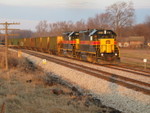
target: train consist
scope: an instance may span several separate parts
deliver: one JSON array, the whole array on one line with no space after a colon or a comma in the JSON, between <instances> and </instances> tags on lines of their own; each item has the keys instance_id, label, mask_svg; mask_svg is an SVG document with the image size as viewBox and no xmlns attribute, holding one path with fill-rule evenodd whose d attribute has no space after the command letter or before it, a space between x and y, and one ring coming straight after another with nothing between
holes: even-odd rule
<instances>
[{"instance_id":1,"label":"train consist","mask_svg":"<svg viewBox=\"0 0 150 113\"><path fill-rule=\"evenodd\" d=\"M108 61L120 61L119 49L117 46L116 37L116 33L111 30L105 30L95 29L91 29L93 30L77 31L63 33L63 36L48 37L28 38L12 38L8 40L8 45L11 46L19 48L23 48L30 49L38 51L47 52L51 54L63 55L64 56L73 57L77 59L84 60L86 60L90 62L98 62L103 60Z\"/></svg>"}]
</instances>

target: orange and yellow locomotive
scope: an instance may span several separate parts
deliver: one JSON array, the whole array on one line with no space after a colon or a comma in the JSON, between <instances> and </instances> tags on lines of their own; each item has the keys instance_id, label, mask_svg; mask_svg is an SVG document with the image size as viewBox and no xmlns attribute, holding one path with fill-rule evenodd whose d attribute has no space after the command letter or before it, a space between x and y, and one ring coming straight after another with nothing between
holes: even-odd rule
<instances>
[{"instance_id":1,"label":"orange and yellow locomotive","mask_svg":"<svg viewBox=\"0 0 150 113\"><path fill-rule=\"evenodd\" d=\"M66 33L64 37L63 45L61 49L63 52L64 53L70 56L77 57L75 58L87 60L91 62L97 62L99 59L109 61L118 61L120 60L119 49L117 46L116 37L116 33L111 30L100 30L94 29L92 30L88 30L84 31L74 32Z\"/></svg>"}]
</instances>

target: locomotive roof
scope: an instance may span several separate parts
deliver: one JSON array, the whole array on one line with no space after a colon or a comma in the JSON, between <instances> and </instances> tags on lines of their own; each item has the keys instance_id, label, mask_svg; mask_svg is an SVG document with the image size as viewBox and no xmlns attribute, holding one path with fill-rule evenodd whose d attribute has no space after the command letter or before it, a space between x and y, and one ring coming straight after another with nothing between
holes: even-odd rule
<instances>
[{"instance_id":1,"label":"locomotive roof","mask_svg":"<svg viewBox=\"0 0 150 113\"><path fill-rule=\"evenodd\" d=\"M95 28L89 35L90 36L94 35L97 31Z\"/></svg>"},{"instance_id":2,"label":"locomotive roof","mask_svg":"<svg viewBox=\"0 0 150 113\"><path fill-rule=\"evenodd\" d=\"M69 37L79 35L76 33L80 33L78 32L73 32L75 31L71 32L68 36Z\"/></svg>"},{"instance_id":3,"label":"locomotive roof","mask_svg":"<svg viewBox=\"0 0 150 113\"><path fill-rule=\"evenodd\" d=\"M63 35L68 35L72 32L64 32Z\"/></svg>"},{"instance_id":4,"label":"locomotive roof","mask_svg":"<svg viewBox=\"0 0 150 113\"><path fill-rule=\"evenodd\" d=\"M75 32L71 32L68 36L69 37L73 35L74 33Z\"/></svg>"},{"instance_id":5,"label":"locomotive roof","mask_svg":"<svg viewBox=\"0 0 150 113\"><path fill-rule=\"evenodd\" d=\"M90 30L87 30L79 31L79 33L87 33L88 31L90 37L91 36L97 34L101 35L105 34L109 34L116 35L116 33L111 30L104 30L100 29L102 30L98 29L94 29Z\"/></svg>"},{"instance_id":6,"label":"locomotive roof","mask_svg":"<svg viewBox=\"0 0 150 113\"><path fill-rule=\"evenodd\" d=\"M109 34L116 35L116 33L111 30L99 30L95 29L88 35L91 36L97 34L101 35L105 34Z\"/></svg>"},{"instance_id":7,"label":"locomotive roof","mask_svg":"<svg viewBox=\"0 0 150 113\"><path fill-rule=\"evenodd\" d=\"M77 32L78 31L67 32L62 34L64 34L68 36L69 37L78 35L75 33L88 33L88 36L92 36L96 34L101 35L108 34L112 35L116 35L116 33L111 30L107 30L97 29L92 29L88 30L84 30Z\"/></svg>"}]
</instances>

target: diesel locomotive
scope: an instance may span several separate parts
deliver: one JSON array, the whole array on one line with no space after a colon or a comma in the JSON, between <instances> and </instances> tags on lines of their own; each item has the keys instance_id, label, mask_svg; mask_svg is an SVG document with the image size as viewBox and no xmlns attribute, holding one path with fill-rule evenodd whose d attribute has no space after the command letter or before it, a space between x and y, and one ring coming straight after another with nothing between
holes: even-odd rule
<instances>
[{"instance_id":1,"label":"diesel locomotive","mask_svg":"<svg viewBox=\"0 0 150 113\"><path fill-rule=\"evenodd\" d=\"M91 62L99 62L103 60L106 61L120 61L120 58L119 49L117 45L116 38L116 33L111 30L92 29L92 30L75 31L71 32L64 32L62 36L48 37L28 38L13 38L8 40L8 44L11 46L19 48L23 48L30 49L38 51L47 52L51 54L55 54L60 55L71 57L82 60L85 60Z\"/></svg>"},{"instance_id":2,"label":"diesel locomotive","mask_svg":"<svg viewBox=\"0 0 150 113\"><path fill-rule=\"evenodd\" d=\"M116 38L116 33L111 30L100 30L95 29L91 30L88 30L75 32L65 33L64 40L62 43L63 44L63 48L61 48L61 53L65 53L67 55L72 56L78 59L84 59L91 62L98 62L99 60L114 61L120 61L119 49L117 45Z\"/></svg>"}]
</instances>

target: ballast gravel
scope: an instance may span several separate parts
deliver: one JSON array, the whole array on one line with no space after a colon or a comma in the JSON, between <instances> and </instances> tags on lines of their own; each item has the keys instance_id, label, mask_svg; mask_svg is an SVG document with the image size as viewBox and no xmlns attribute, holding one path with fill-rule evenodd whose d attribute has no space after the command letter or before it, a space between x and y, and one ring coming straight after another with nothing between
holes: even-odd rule
<instances>
[{"instance_id":1,"label":"ballast gravel","mask_svg":"<svg viewBox=\"0 0 150 113\"><path fill-rule=\"evenodd\" d=\"M101 71L106 70L107 70L107 72L111 73L125 77L137 80L148 83L150 83L150 79L149 76L144 76L138 75L134 73L132 73L125 71L118 70L116 71L117 70L109 67L99 66L101 65L97 66L96 65L92 66L94 65L89 63L73 60L74 59L69 59L56 56L51 55L51 57L57 58L58 59L62 59L68 62L71 62L82 65L89 67L96 68L94 69L103 70ZM42 53L39 54L46 55L48 54ZM144 75L144 72L143 73Z\"/></svg>"},{"instance_id":2,"label":"ballast gravel","mask_svg":"<svg viewBox=\"0 0 150 113\"><path fill-rule=\"evenodd\" d=\"M94 77L90 75L77 71L70 68L65 67L52 62L43 63L43 59L32 56L25 53L23 53L23 56L27 58L31 61L37 65L41 66L44 70L46 72L52 72L64 79L72 83L73 84L80 86L80 88L85 89L83 90L88 90L91 94L95 96L101 100L102 104L112 107L126 113L150 113L150 95L143 94L143 93L132 90L122 86L118 85L115 83L109 82L99 78Z\"/></svg>"}]
</instances>

